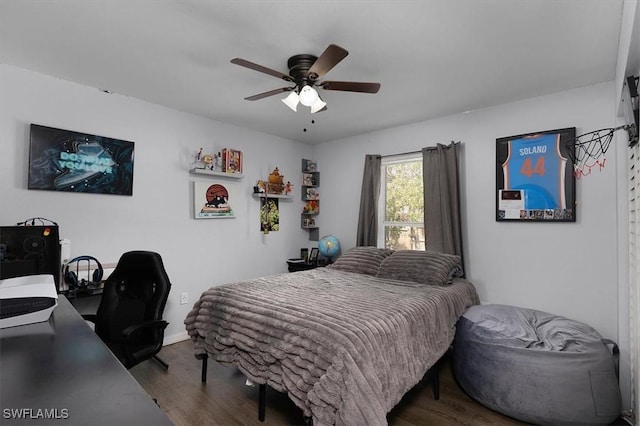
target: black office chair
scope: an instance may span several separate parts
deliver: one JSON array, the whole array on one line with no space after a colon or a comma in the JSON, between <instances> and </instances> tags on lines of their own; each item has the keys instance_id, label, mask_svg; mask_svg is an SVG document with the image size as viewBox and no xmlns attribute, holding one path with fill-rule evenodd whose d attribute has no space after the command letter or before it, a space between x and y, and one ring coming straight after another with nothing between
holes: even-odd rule
<instances>
[{"instance_id":1,"label":"black office chair","mask_svg":"<svg viewBox=\"0 0 640 426\"><path fill-rule=\"evenodd\" d=\"M146 251L130 251L122 255L115 269L105 281L101 300L96 315L83 315L83 318L94 323L96 333L128 370L140 362L153 358L167 370L169 365L156 356L162 347L165 327L169 324L161 318L171 288L171 284L165 270L161 256L157 253Z\"/></svg>"}]
</instances>

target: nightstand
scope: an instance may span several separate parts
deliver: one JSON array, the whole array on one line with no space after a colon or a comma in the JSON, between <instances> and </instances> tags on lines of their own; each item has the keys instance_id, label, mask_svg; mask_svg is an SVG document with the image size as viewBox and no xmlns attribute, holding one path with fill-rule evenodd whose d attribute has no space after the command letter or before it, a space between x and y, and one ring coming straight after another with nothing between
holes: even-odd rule
<instances>
[{"instance_id":1,"label":"nightstand","mask_svg":"<svg viewBox=\"0 0 640 426\"><path fill-rule=\"evenodd\" d=\"M318 267L319 266L315 263L309 263L298 261L292 261L288 260L287 262L288 266L288 271L290 272L294 272L308 270Z\"/></svg>"}]
</instances>

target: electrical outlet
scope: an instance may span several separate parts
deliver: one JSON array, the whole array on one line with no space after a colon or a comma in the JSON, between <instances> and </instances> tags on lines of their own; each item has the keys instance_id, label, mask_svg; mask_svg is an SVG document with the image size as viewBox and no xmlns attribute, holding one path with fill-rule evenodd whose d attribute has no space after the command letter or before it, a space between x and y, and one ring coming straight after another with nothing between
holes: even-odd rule
<instances>
[{"instance_id":1,"label":"electrical outlet","mask_svg":"<svg viewBox=\"0 0 640 426\"><path fill-rule=\"evenodd\" d=\"M188 302L188 293L186 292L182 292L180 296L180 304L187 304Z\"/></svg>"}]
</instances>

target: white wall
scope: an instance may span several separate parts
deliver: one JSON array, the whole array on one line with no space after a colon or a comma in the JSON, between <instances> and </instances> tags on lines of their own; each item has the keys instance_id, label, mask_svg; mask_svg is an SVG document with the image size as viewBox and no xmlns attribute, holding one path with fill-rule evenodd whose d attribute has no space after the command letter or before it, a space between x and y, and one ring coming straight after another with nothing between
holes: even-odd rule
<instances>
[{"instance_id":1,"label":"white wall","mask_svg":"<svg viewBox=\"0 0 640 426\"><path fill-rule=\"evenodd\" d=\"M496 223L495 218L495 138L531 132L576 126L578 134L615 125L614 90L613 83L604 83L590 87L556 94L368 134L316 146L314 155L322 173L322 207L319 222L323 234L331 233L340 239L344 248L355 246L360 190L365 153L386 155L418 150L423 147L453 141L462 141L462 198L464 242L467 275L476 286L483 303L504 303L548 311L582 321L594 327L604 336L618 341L618 328L616 159L615 150L625 148L612 146L604 170L577 181L577 223Z\"/></svg>"},{"instance_id":2,"label":"white wall","mask_svg":"<svg viewBox=\"0 0 640 426\"><path fill-rule=\"evenodd\" d=\"M280 231L265 236L259 232L259 202L250 195L258 178L265 178L276 165L294 184L294 194L299 195L301 176L301 159L310 153L309 146L213 121L123 96L106 94L97 89L68 82L6 65L0 65L0 225L12 225L27 218L39 216L54 220L59 224L61 237L71 239L71 255L93 255L104 263L116 262L124 251L140 249L156 251L161 254L173 286L164 316L170 323L166 333L168 341L184 337L183 321L194 300L208 287L230 281L286 271L286 258L299 256L299 248L311 246L307 232L300 229L301 197L280 201ZM136 142L133 197L26 190L30 123L34 123L127 140ZM188 173L190 156L201 146L207 149L220 149L226 146L243 150L245 155L245 178L240 180L201 178ZM193 180L224 183L232 192L230 201L237 217L233 219L193 219ZM189 293L189 304L179 305L180 294L183 290Z\"/></svg>"}]
</instances>

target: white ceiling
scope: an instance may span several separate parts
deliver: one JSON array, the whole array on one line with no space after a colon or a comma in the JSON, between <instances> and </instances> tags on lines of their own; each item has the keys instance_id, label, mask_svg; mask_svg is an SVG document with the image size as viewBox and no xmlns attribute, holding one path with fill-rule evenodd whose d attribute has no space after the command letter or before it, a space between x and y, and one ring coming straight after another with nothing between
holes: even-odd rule
<instances>
[{"instance_id":1,"label":"white ceiling","mask_svg":"<svg viewBox=\"0 0 640 426\"><path fill-rule=\"evenodd\" d=\"M0 0L0 62L5 63L244 127L307 143L317 143L583 86L614 79L623 4L623 0L527 0L323 1L119 0ZM329 110L312 115L302 106L296 114L279 101L285 94L248 102L244 97L289 85L274 77L229 63L236 56L288 74L287 59L294 54L307 53L318 55L331 43L347 48L349 55L325 76L326 80L368 81L382 83L377 95L320 90Z\"/></svg>"}]
</instances>

